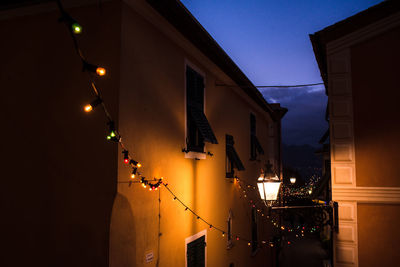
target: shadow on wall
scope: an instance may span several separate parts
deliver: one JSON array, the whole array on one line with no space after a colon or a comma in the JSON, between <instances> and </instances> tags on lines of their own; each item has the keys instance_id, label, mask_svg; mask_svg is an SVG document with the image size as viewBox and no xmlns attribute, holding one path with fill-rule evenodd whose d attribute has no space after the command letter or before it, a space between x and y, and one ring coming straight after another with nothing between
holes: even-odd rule
<instances>
[{"instance_id":1,"label":"shadow on wall","mask_svg":"<svg viewBox=\"0 0 400 267\"><path fill-rule=\"evenodd\" d=\"M119 193L118 193L115 198L113 207L112 211L110 229L110 266L135 266L136 262L136 254L131 252L135 250L135 241L134 222L131 205L126 197Z\"/></svg>"}]
</instances>

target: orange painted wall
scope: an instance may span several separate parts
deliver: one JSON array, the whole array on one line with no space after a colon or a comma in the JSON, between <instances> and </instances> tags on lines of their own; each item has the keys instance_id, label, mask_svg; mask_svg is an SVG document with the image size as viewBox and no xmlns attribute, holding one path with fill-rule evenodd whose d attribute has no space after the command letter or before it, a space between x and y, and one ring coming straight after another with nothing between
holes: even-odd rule
<instances>
[{"instance_id":1,"label":"orange painted wall","mask_svg":"<svg viewBox=\"0 0 400 267\"><path fill-rule=\"evenodd\" d=\"M7 17L8 11L0 13L1 50L0 73L1 95L0 99L1 133L2 140L0 192L2 247L0 266L108 266L109 228L112 205L116 191L117 169L117 147L105 141L106 130L104 117L100 109L88 115L83 112L83 105L93 99L87 74L82 72L82 66L75 52L68 32L64 25L58 22L59 15L53 3L49 3L50 10L43 9L44 13L21 16ZM86 7L70 10L72 15L84 26L84 34L78 38L84 52L89 60L103 65L110 69L110 75L97 83L103 89L104 97L113 116L118 120L119 46L119 4L107 2L102 4L107 13L101 13L97 7ZM25 8L16 12L25 13Z\"/></svg>"},{"instance_id":2,"label":"orange painted wall","mask_svg":"<svg viewBox=\"0 0 400 267\"><path fill-rule=\"evenodd\" d=\"M351 60L354 116L355 149L357 181L357 186L383 187L400 186L400 170L398 166L400 159L400 144L399 101L400 97L398 67L400 60L400 26L381 35L368 40L351 48Z\"/></svg>"},{"instance_id":3,"label":"orange painted wall","mask_svg":"<svg viewBox=\"0 0 400 267\"><path fill-rule=\"evenodd\" d=\"M216 226L225 229L230 208L233 212L233 232L248 238L251 236L250 207L246 201L240 198L239 188L229 179L225 178L225 134L234 135L235 148L247 170L237 174L249 183L255 183L261 167L266 160L266 156L262 157L262 161L250 161L250 142L249 115L251 110L257 117L257 133L263 147L267 152L267 124L272 121L267 114L258 110L254 103L252 108L245 97L236 89L215 86L216 79L223 80L229 79L215 70L215 66L178 34L171 30L176 39L171 38L169 34L155 26L160 23L164 26L165 21L144 7L140 6L156 17L150 22L135 10L125 4L122 9L120 115L120 130L128 149L143 164L142 173L147 178L163 176L170 187L186 204ZM122 182L118 186L118 193L113 209L110 243L110 266L156 266L158 260L160 266L185 266L185 239L207 228L207 258L208 266L228 266L232 262L237 266L270 266L272 258L270 249L262 249L255 256L251 256L251 251L246 242L237 241L231 250L226 249L226 239L190 214L163 188L159 191L151 192L137 184L130 186ZM219 142L217 145L206 144L206 150L211 152L215 155L202 160L187 159L182 151L185 145L185 67L186 61L199 69L205 74L205 113ZM118 179L123 182L129 180L129 169L121 163L118 169ZM264 227L260 225L260 240L269 240L272 234L268 224L264 223ZM145 255L152 251L156 258L149 264L145 264ZM259 197L255 192L248 194L255 198ZM160 225L158 218L160 210ZM157 202L160 195L161 202Z\"/></svg>"},{"instance_id":4,"label":"orange painted wall","mask_svg":"<svg viewBox=\"0 0 400 267\"><path fill-rule=\"evenodd\" d=\"M359 260L359 266L365 267L384 266L397 266L400 261L400 256L398 252L398 242L400 234L400 230L397 226L400 219L400 208L398 205L382 204L358 204L357 213L358 218L365 218L358 220Z\"/></svg>"}]
</instances>

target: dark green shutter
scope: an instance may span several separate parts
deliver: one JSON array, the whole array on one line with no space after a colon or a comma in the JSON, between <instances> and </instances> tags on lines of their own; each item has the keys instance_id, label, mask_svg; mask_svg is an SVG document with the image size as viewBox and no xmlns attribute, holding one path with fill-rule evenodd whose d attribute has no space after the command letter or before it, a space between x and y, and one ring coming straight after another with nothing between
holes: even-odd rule
<instances>
[{"instance_id":1,"label":"dark green shutter","mask_svg":"<svg viewBox=\"0 0 400 267\"><path fill-rule=\"evenodd\" d=\"M187 244L187 266L190 267L204 267L205 265L205 248L206 244L205 241L205 237L204 235L199 238Z\"/></svg>"},{"instance_id":2,"label":"dark green shutter","mask_svg":"<svg viewBox=\"0 0 400 267\"><path fill-rule=\"evenodd\" d=\"M245 169L235 149L234 150L234 145L233 136L229 135L226 135L226 153L228 158L231 163L236 169L241 171Z\"/></svg>"},{"instance_id":3,"label":"dark green shutter","mask_svg":"<svg viewBox=\"0 0 400 267\"><path fill-rule=\"evenodd\" d=\"M189 150L192 151L203 152L204 145L204 141L209 142L215 144L219 144L206 117L204 113L204 78L191 68L187 66L186 73L186 83L187 91L186 95L187 101L187 128L188 136L187 145Z\"/></svg>"}]
</instances>

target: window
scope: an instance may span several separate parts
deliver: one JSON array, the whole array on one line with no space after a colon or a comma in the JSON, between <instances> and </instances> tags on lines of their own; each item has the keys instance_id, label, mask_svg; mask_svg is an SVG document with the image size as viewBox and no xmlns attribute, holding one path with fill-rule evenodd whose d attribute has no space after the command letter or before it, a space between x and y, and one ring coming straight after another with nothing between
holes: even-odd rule
<instances>
[{"instance_id":1,"label":"window","mask_svg":"<svg viewBox=\"0 0 400 267\"><path fill-rule=\"evenodd\" d=\"M186 72L186 93L187 127L187 132L186 143L188 151L200 152L204 152L204 142L208 142L214 144L218 143L216 138L204 113L204 78L199 74L187 65Z\"/></svg>"},{"instance_id":2,"label":"window","mask_svg":"<svg viewBox=\"0 0 400 267\"><path fill-rule=\"evenodd\" d=\"M233 247L232 232L232 225L233 213L231 209L229 212L229 216L227 222L227 249L231 249Z\"/></svg>"},{"instance_id":3,"label":"window","mask_svg":"<svg viewBox=\"0 0 400 267\"><path fill-rule=\"evenodd\" d=\"M240 171L245 170L245 169L234 147L234 143L233 136L229 135L226 135L226 177L229 178L234 178L234 168L235 168Z\"/></svg>"},{"instance_id":4,"label":"window","mask_svg":"<svg viewBox=\"0 0 400 267\"><path fill-rule=\"evenodd\" d=\"M252 236L251 247L253 255L257 252L258 248L258 233L257 216L257 210L254 208L252 208L252 214L251 219L252 217L251 224L251 230Z\"/></svg>"},{"instance_id":5,"label":"window","mask_svg":"<svg viewBox=\"0 0 400 267\"><path fill-rule=\"evenodd\" d=\"M206 267L206 230L203 230L197 234L188 238L187 237L185 241L186 245L186 267Z\"/></svg>"},{"instance_id":6,"label":"window","mask_svg":"<svg viewBox=\"0 0 400 267\"><path fill-rule=\"evenodd\" d=\"M250 154L251 152L250 159L252 160L256 160L258 154L264 154L264 151L256 135L256 118L254 114L252 113L250 113Z\"/></svg>"}]
</instances>

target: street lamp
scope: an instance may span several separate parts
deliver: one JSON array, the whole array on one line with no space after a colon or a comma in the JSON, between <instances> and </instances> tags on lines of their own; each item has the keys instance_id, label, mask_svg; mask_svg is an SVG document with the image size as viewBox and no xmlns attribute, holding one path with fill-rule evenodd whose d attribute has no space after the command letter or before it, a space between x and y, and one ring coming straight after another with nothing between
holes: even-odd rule
<instances>
[{"instance_id":1,"label":"street lamp","mask_svg":"<svg viewBox=\"0 0 400 267\"><path fill-rule=\"evenodd\" d=\"M277 200L278 194L280 188L281 182L277 176L272 176L271 173L264 173L262 172L257 182L258 189L262 200L266 203L266 201L273 201Z\"/></svg>"},{"instance_id":2,"label":"street lamp","mask_svg":"<svg viewBox=\"0 0 400 267\"><path fill-rule=\"evenodd\" d=\"M291 177L290 180L291 184L297 183L296 182L296 177Z\"/></svg>"}]
</instances>

